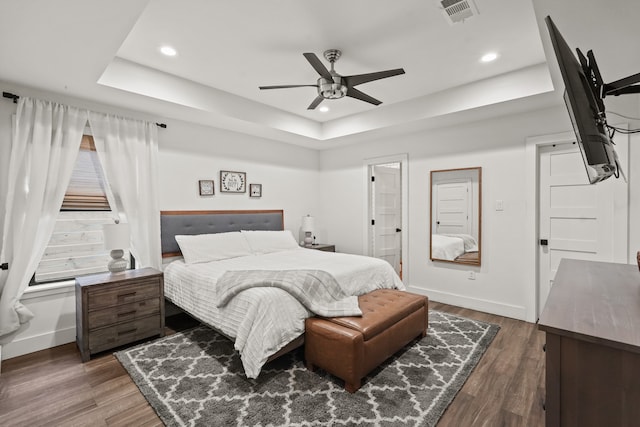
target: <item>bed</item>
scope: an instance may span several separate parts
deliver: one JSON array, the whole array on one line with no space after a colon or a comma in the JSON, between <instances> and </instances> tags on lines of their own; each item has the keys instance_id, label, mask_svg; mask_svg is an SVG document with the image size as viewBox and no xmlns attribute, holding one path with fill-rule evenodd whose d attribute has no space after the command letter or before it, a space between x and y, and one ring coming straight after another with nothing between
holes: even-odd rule
<instances>
[{"instance_id":1,"label":"bed","mask_svg":"<svg viewBox=\"0 0 640 427\"><path fill-rule=\"evenodd\" d=\"M473 257L473 254L477 254L478 250L477 242L473 236L466 234L432 234L431 247L432 245L432 259L444 260L448 260L452 261L465 259L465 257Z\"/></svg>"},{"instance_id":2,"label":"bed","mask_svg":"<svg viewBox=\"0 0 640 427\"><path fill-rule=\"evenodd\" d=\"M265 211L173 211L161 213L162 245L164 258L172 260L164 267L165 297L190 315L233 340L248 378L256 378L266 362L302 344L304 335L304 320L316 314L286 290L276 287L252 287L241 291L222 305L221 291L229 276L235 274L258 274L268 276L281 273L294 274L301 272L321 272L334 279L347 300L379 288L391 288L404 289L402 282L387 261L363 256L325 252L299 247L291 232L283 229L283 210Z\"/></svg>"}]
</instances>

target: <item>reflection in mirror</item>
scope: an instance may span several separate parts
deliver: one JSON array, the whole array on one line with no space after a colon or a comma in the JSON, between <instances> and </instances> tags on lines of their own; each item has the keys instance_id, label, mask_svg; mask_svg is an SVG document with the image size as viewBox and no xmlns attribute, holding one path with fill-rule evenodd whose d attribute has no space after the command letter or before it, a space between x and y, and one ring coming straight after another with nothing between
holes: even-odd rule
<instances>
[{"instance_id":1,"label":"reflection in mirror","mask_svg":"<svg viewBox=\"0 0 640 427\"><path fill-rule=\"evenodd\" d=\"M431 171L431 187L430 258L434 261L441 261L469 265L480 265L481 259L481 167Z\"/></svg>"}]
</instances>

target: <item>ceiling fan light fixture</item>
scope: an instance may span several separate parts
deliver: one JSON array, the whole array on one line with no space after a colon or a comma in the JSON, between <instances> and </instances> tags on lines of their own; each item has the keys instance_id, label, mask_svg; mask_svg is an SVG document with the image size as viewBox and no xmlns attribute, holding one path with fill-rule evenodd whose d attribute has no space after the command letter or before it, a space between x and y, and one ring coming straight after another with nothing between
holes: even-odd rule
<instances>
[{"instance_id":1,"label":"ceiling fan light fixture","mask_svg":"<svg viewBox=\"0 0 640 427\"><path fill-rule=\"evenodd\" d=\"M328 99L339 99L344 97L347 93L348 87L343 83L342 79L338 77L337 79L331 80L323 78L318 79L318 92L323 98Z\"/></svg>"},{"instance_id":2,"label":"ceiling fan light fixture","mask_svg":"<svg viewBox=\"0 0 640 427\"><path fill-rule=\"evenodd\" d=\"M325 59L330 62L331 66L329 71L326 67L314 53L308 52L302 54L314 69L320 76L315 85L309 85L307 84L259 86L259 90L307 87L316 87L318 95L316 97L306 109L313 110L325 99L339 99L344 97L348 97L363 101L376 106L381 104L382 102L354 87L358 85L406 73L402 68L348 76L342 76L334 70L334 63L341 55L341 51L337 49L330 49L324 52Z\"/></svg>"}]
</instances>

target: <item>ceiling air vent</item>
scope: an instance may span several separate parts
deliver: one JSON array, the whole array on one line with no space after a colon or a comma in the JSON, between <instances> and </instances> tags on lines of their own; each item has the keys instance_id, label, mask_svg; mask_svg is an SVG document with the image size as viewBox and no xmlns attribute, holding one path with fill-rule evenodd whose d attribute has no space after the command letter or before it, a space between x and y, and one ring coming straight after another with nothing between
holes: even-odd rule
<instances>
[{"instance_id":1,"label":"ceiling air vent","mask_svg":"<svg viewBox=\"0 0 640 427\"><path fill-rule=\"evenodd\" d=\"M443 13L450 24L464 21L466 19L478 14L478 9L472 0L443 0L439 2L443 8Z\"/></svg>"}]
</instances>

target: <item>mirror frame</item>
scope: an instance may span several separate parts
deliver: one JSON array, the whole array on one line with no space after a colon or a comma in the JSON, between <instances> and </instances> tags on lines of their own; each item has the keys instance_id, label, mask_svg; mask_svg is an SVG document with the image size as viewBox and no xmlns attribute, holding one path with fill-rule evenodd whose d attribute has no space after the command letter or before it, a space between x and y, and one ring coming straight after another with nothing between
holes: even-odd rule
<instances>
[{"instance_id":1,"label":"mirror frame","mask_svg":"<svg viewBox=\"0 0 640 427\"><path fill-rule=\"evenodd\" d=\"M434 170L430 171L430 211L429 232L429 252L430 260L433 261L443 262L461 265L481 266L482 242L482 167L468 167L466 168L462 168L438 170ZM433 243L432 239L433 233L434 203L433 199L434 195L434 173L465 171L475 171L478 173L478 200L477 213L476 217L478 222L478 234L477 238L478 254L477 260L448 260L433 257Z\"/></svg>"}]
</instances>

